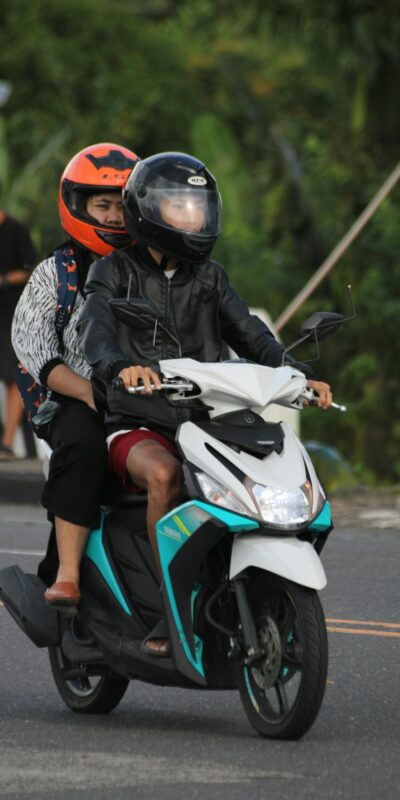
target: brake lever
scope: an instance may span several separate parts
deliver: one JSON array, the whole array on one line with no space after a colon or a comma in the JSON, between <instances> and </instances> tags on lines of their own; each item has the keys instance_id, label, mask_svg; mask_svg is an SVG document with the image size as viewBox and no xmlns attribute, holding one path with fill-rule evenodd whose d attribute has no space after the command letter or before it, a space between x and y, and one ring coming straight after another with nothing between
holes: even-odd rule
<instances>
[{"instance_id":1,"label":"brake lever","mask_svg":"<svg viewBox=\"0 0 400 800\"><path fill-rule=\"evenodd\" d=\"M330 407L335 409L341 412L346 412L347 410L347 406L338 404L334 402L332 402Z\"/></svg>"}]
</instances>

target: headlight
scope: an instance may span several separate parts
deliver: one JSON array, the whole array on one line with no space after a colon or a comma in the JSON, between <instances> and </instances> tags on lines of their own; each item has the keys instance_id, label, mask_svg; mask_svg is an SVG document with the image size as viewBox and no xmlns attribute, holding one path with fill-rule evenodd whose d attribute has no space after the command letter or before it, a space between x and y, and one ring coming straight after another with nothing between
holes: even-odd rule
<instances>
[{"instance_id":1,"label":"headlight","mask_svg":"<svg viewBox=\"0 0 400 800\"><path fill-rule=\"evenodd\" d=\"M312 497L312 486L307 480L303 485L291 490L286 490L252 483L248 488L255 499L263 519L270 524L286 528L307 523L311 517Z\"/></svg>"},{"instance_id":2,"label":"headlight","mask_svg":"<svg viewBox=\"0 0 400 800\"><path fill-rule=\"evenodd\" d=\"M204 496L210 503L224 507L238 513L247 515L248 517L251 512L229 489L205 473L200 472L196 472L196 477Z\"/></svg>"}]
</instances>

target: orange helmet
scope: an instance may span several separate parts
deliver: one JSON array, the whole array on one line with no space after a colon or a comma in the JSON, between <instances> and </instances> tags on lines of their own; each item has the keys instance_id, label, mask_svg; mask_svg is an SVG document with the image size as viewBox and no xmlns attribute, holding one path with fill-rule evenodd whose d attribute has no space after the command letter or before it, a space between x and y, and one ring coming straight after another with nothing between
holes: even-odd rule
<instances>
[{"instance_id":1,"label":"orange helmet","mask_svg":"<svg viewBox=\"0 0 400 800\"><path fill-rule=\"evenodd\" d=\"M101 224L86 212L86 199L89 194L104 192L121 191L131 171L138 160L138 156L126 148L110 143L100 143L88 147L82 150L73 157L64 170L60 182L58 202L61 224L66 233L76 242L98 255L107 255L113 250L131 243L132 238L125 229Z\"/></svg>"}]
</instances>

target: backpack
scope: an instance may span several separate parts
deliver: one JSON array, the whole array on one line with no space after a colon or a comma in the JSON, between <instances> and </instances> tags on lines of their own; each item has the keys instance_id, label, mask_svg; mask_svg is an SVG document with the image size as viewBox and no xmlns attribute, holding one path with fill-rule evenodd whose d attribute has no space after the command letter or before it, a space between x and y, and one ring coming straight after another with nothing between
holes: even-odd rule
<instances>
[{"instance_id":1,"label":"backpack","mask_svg":"<svg viewBox=\"0 0 400 800\"><path fill-rule=\"evenodd\" d=\"M55 326L62 348L62 333L69 321L73 310L77 294L78 284L78 272L73 249L68 246L54 252L58 283L57 304L55 310ZM23 366L20 362L14 370L14 375L24 406L26 417L32 429L37 432L36 428L32 421L41 406L52 392L37 382Z\"/></svg>"}]
</instances>

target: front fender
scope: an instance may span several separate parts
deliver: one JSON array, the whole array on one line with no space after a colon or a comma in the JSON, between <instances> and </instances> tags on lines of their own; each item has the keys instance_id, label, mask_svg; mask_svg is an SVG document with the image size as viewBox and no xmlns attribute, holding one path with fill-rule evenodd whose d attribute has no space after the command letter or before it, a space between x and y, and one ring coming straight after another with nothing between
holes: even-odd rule
<instances>
[{"instance_id":1,"label":"front fender","mask_svg":"<svg viewBox=\"0 0 400 800\"><path fill-rule=\"evenodd\" d=\"M236 536L233 543L230 567L230 580L249 567L256 567L288 579L303 586L317 590L323 589L327 583L326 575L318 555L311 544L293 537L275 537L243 533Z\"/></svg>"}]
</instances>

